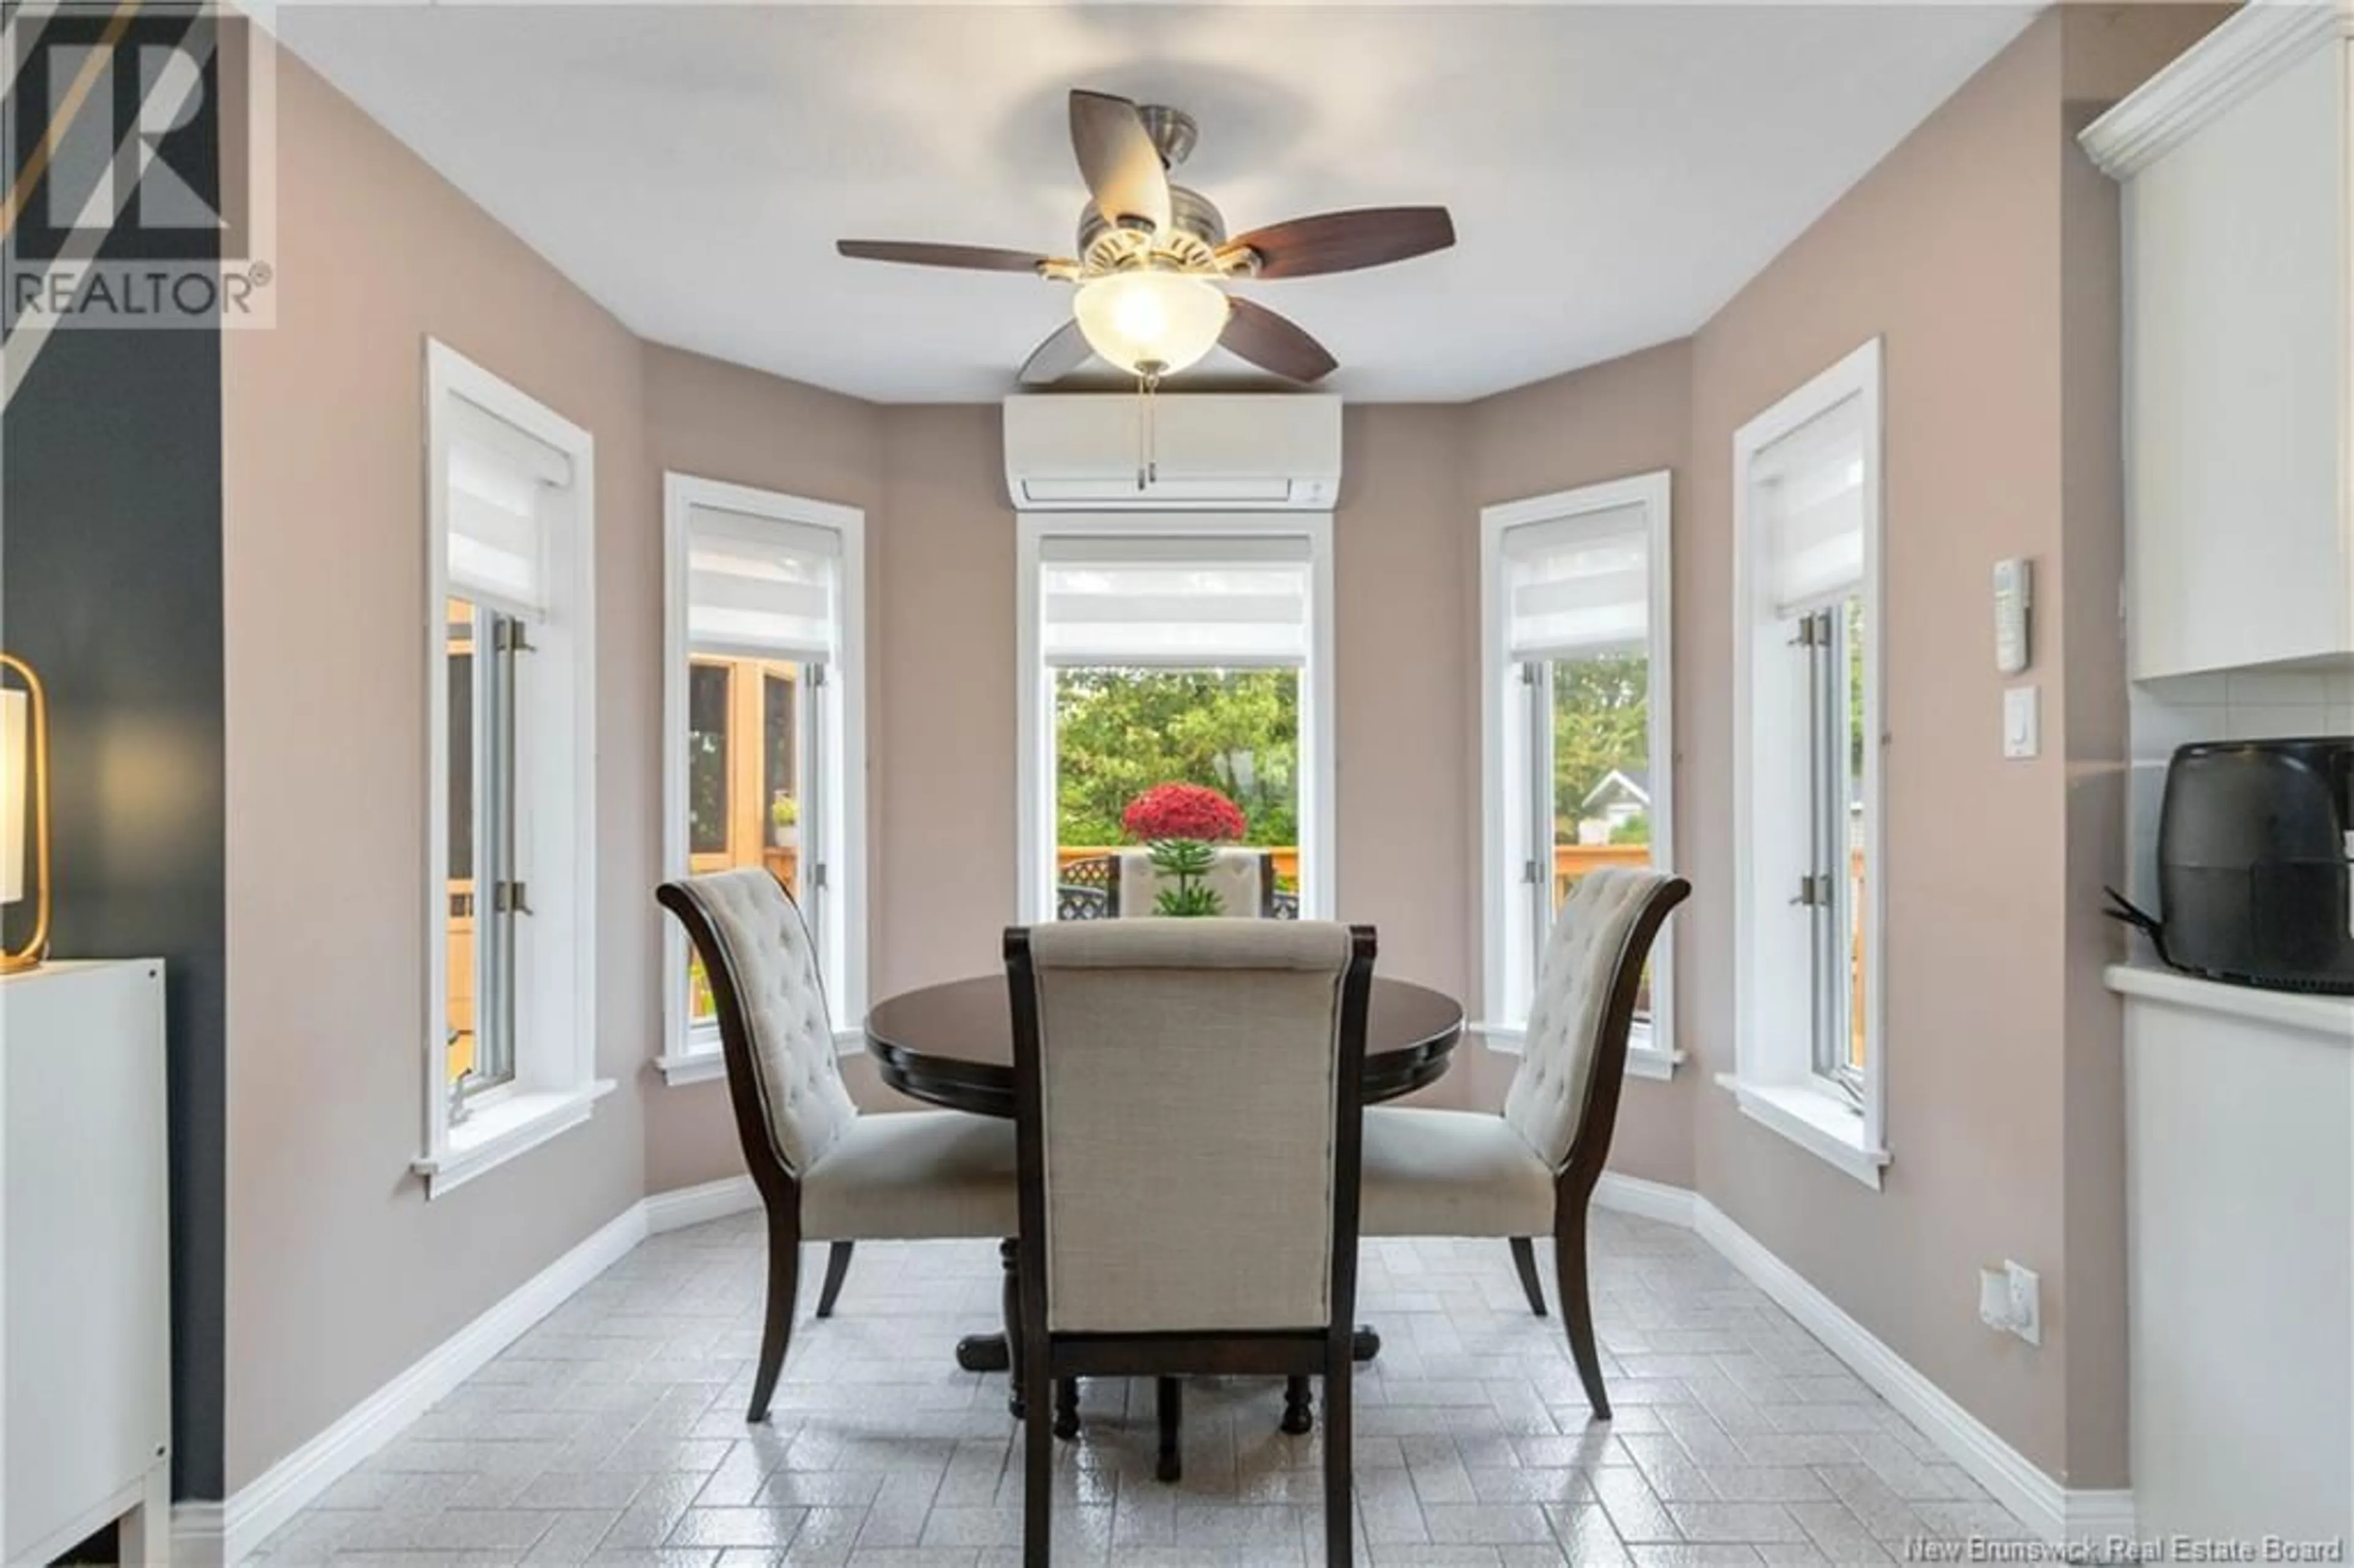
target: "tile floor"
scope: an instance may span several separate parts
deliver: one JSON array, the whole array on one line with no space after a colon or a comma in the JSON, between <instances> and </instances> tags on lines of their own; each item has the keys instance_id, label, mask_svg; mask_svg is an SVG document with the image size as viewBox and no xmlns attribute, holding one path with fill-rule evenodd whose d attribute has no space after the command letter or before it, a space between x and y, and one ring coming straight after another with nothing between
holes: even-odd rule
<instances>
[{"instance_id":1,"label":"tile floor","mask_svg":"<svg viewBox=\"0 0 2354 1568\"><path fill-rule=\"evenodd\" d=\"M742 1422L758 1332L762 1247L758 1219L748 1214L653 1238L600 1277L264 1543L260 1565L629 1563L670 1568L806 1563L976 1568L1019 1562L1021 1448L1003 1408L1004 1379L959 1373L949 1353L956 1337L996 1322L999 1280L994 1244L863 1245L834 1319L800 1323L769 1426ZM1361 1373L1356 1450L1359 1562L1379 1565L1877 1563L1918 1557L1922 1540L2024 1539L2025 1530L1762 1294L1687 1231L1597 1211L1596 1312L1617 1419L1592 1426L1556 1319L1529 1316L1501 1243L1367 1243L1359 1314L1385 1335L1383 1359ZM1279 1385L1242 1380L1188 1389L1184 1479L1172 1488L1152 1480L1150 1385L1088 1385L1084 1438L1059 1450L1056 1563L1273 1565L1321 1563L1317 1439L1278 1434ZM814 1300L819 1255L804 1264L803 1313Z\"/></svg>"}]
</instances>

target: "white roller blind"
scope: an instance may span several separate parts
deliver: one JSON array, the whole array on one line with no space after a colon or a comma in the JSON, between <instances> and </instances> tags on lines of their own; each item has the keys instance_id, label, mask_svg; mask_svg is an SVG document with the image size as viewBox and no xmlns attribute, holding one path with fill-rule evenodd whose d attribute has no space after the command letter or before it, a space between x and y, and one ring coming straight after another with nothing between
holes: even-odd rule
<instances>
[{"instance_id":1,"label":"white roller blind","mask_svg":"<svg viewBox=\"0 0 2354 1568\"><path fill-rule=\"evenodd\" d=\"M1042 546L1041 653L1049 666L1103 665L1150 667L1299 667L1307 662L1310 640L1311 567L1309 540L1302 538L1047 539Z\"/></svg>"},{"instance_id":2,"label":"white roller blind","mask_svg":"<svg viewBox=\"0 0 2354 1568\"><path fill-rule=\"evenodd\" d=\"M546 492L568 488L573 482L572 461L566 453L460 396L446 402L448 577L451 594L527 619L540 619L547 612L549 589Z\"/></svg>"},{"instance_id":3,"label":"white roller blind","mask_svg":"<svg viewBox=\"0 0 2354 1568\"><path fill-rule=\"evenodd\" d=\"M1865 542L1864 516L1865 432L1861 397L1850 397L1756 452L1751 466L1752 503L1765 535L1765 585L1774 614L1785 620L1824 607L1856 589L1863 579Z\"/></svg>"},{"instance_id":4,"label":"white roller blind","mask_svg":"<svg viewBox=\"0 0 2354 1568\"><path fill-rule=\"evenodd\" d=\"M838 612L840 539L833 530L695 504L688 510L687 629L689 644L695 652L822 661L833 656Z\"/></svg>"},{"instance_id":5,"label":"white roller blind","mask_svg":"<svg viewBox=\"0 0 2354 1568\"><path fill-rule=\"evenodd\" d=\"M1642 648L1647 642L1649 622L1649 525L1645 507L1629 504L1509 528L1501 536L1506 569L1508 656L1516 661L1575 656Z\"/></svg>"}]
</instances>

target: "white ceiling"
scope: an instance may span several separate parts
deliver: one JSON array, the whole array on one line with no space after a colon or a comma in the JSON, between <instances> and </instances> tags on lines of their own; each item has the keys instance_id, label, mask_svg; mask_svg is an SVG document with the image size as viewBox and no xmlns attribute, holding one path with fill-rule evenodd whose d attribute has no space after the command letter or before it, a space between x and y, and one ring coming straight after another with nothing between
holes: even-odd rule
<instances>
[{"instance_id":1,"label":"white ceiling","mask_svg":"<svg viewBox=\"0 0 2354 1568\"><path fill-rule=\"evenodd\" d=\"M2031 6L1891 4L1836 5L1038 6L285 5L279 34L424 157L642 335L875 400L974 400L1012 391L1013 368L1068 310L1066 287L1025 278L849 262L832 253L836 237L938 239L1068 254L1083 196L1066 141L1065 92L1080 85L1183 107L1201 122L1201 143L1179 177L1216 200L1234 231L1333 207L1440 202L1452 208L1460 238L1455 250L1369 272L1247 286L1324 341L1343 365L1328 387L1357 400L1458 400L1521 384L1690 333L2021 27Z\"/></svg>"}]
</instances>

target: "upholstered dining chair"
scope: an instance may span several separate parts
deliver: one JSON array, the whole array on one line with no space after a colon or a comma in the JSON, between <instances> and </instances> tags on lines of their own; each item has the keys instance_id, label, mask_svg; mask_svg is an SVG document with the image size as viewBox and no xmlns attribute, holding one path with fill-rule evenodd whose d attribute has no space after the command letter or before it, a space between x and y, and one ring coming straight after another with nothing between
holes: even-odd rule
<instances>
[{"instance_id":1,"label":"upholstered dining chair","mask_svg":"<svg viewBox=\"0 0 2354 1568\"><path fill-rule=\"evenodd\" d=\"M751 867L691 877L661 885L656 898L681 921L704 967L714 997L731 1103L747 1165L767 1212L769 1260L765 1327L747 1421L764 1422L787 1353L797 1298L801 1242L833 1242L819 1314L829 1313L855 1240L1003 1237L1014 1234L1017 1210L1013 1133L1006 1122L945 1109L861 1116L843 1083L811 937L797 905L768 870Z\"/></svg>"},{"instance_id":2,"label":"upholstered dining chair","mask_svg":"<svg viewBox=\"0 0 2354 1568\"><path fill-rule=\"evenodd\" d=\"M1202 883L1220 897L1224 916L1275 918L1278 910L1273 854L1260 850L1224 846L1214 850L1212 868ZM1126 918L1154 916L1159 895L1176 881L1153 866L1149 849L1131 847L1117 851L1110 905L1114 915Z\"/></svg>"},{"instance_id":3,"label":"upholstered dining chair","mask_svg":"<svg viewBox=\"0 0 2354 1568\"><path fill-rule=\"evenodd\" d=\"M1328 1563L1347 1568L1352 1544L1352 1386L1362 1074L1375 943L1371 927L1212 917L1057 924L1006 932L1006 956L1014 1044L1020 1181L1019 1310L1028 1408L1044 1410L1053 1383L1076 1376L1154 1376L1159 1383L1161 1478L1173 1480L1182 1373L1321 1377L1326 1399L1323 1489ZM1024 1563L1040 1568L1050 1562L1053 1438L1046 1423L1032 1418L1025 1432Z\"/></svg>"},{"instance_id":4,"label":"upholstered dining chair","mask_svg":"<svg viewBox=\"0 0 2354 1568\"><path fill-rule=\"evenodd\" d=\"M1611 1416L1594 1335L1586 1264L1586 1211L1611 1142L1635 1009L1649 952L1667 916L1691 891L1685 879L1645 869L1611 867L1587 873L1561 907L1543 956L1524 1037L1524 1053L1500 1114L1393 1107L1374 1107L1363 1116L1363 1230L1367 1236L1507 1237L1524 1293L1538 1317L1545 1311L1531 1237L1552 1236L1567 1341L1596 1419Z\"/></svg>"}]
</instances>

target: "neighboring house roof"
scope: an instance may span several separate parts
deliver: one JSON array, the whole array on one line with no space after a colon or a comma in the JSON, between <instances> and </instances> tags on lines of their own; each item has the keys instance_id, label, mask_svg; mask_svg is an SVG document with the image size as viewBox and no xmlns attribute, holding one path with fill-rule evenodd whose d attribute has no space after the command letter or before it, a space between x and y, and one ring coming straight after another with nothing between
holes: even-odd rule
<instances>
[{"instance_id":1,"label":"neighboring house roof","mask_svg":"<svg viewBox=\"0 0 2354 1568\"><path fill-rule=\"evenodd\" d=\"M1581 807L1591 806L1613 792L1623 794L1647 808L1650 803L1648 769L1613 769L1596 784L1581 803Z\"/></svg>"}]
</instances>

